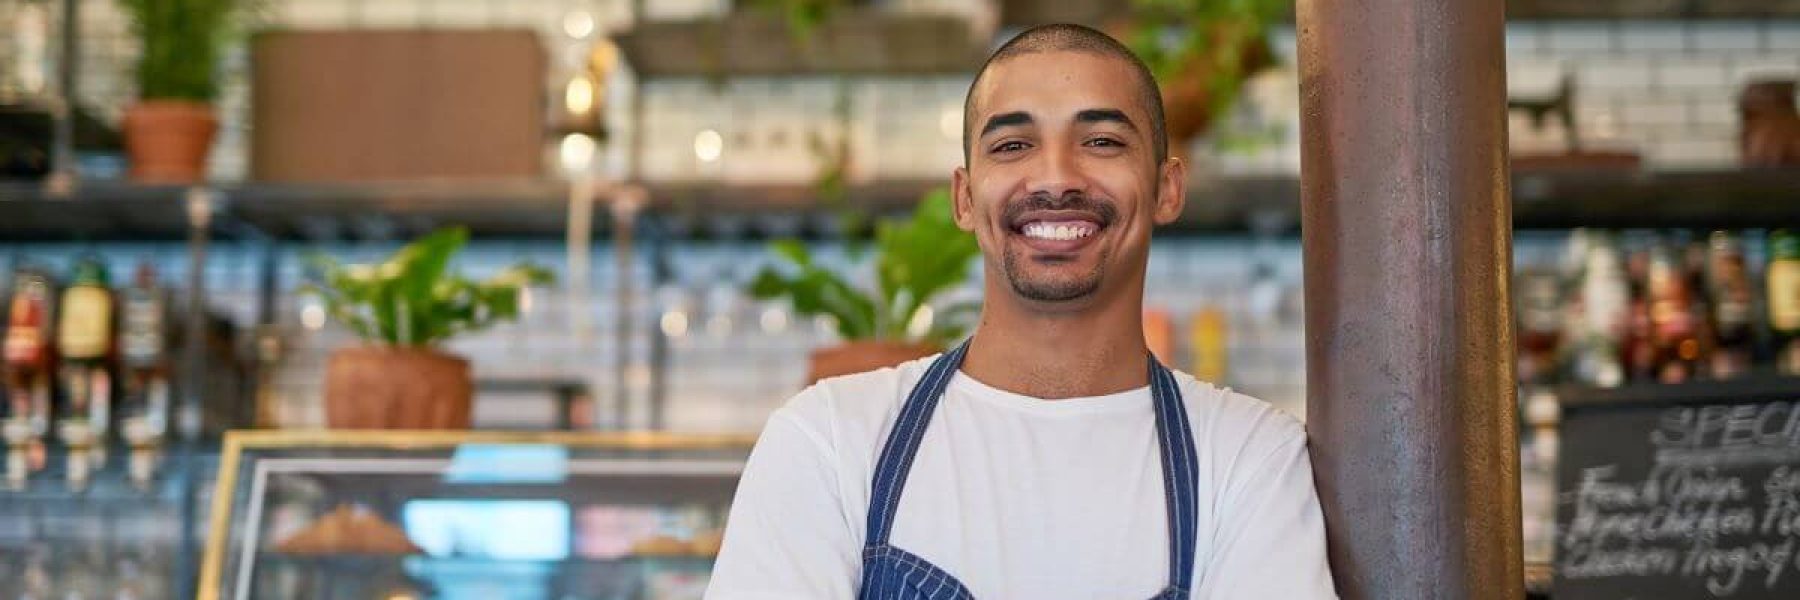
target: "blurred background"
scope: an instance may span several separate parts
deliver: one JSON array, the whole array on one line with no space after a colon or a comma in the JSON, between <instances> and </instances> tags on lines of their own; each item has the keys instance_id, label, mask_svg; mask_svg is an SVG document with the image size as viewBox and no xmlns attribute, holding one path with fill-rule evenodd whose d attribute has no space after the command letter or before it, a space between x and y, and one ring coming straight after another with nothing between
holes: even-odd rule
<instances>
[{"instance_id":1,"label":"blurred background","mask_svg":"<svg viewBox=\"0 0 1800 600\"><path fill-rule=\"evenodd\" d=\"M477 279L529 262L555 277L517 292L515 320L441 344L472 364L473 430L643 431L755 435L772 410L809 382L812 353L850 338L841 315L802 308L798 293L759 291L760 272L794 268L769 244L794 239L814 264L861 288L878 285L869 254L889 250L873 224L905 217L961 163L961 106L974 70L991 49L1027 25L1068 20L1102 27L1144 52L1163 85L1176 150L1192 163L1188 215L1158 233L1149 264L1146 334L1168 364L1306 415L1299 232L1299 107L1292 6L1277 2L940 0L0 0L0 263L10 314L7 339L9 473L21 473L0 499L0 598L180 598L191 586L222 431L325 429L331 353L358 340L323 297L299 291L319 278L318 260L380 264L408 242L450 226L469 234L456 266ZM1800 224L1800 138L1793 105L1800 72L1800 2L1509 0L1506 38L1521 398L1529 417L1532 394L1566 384L1606 387L1715 381L1780 370L1800 325L1779 317L1800 283L1774 274L1800 262L1800 241L1775 230ZM917 341L953 305L979 300L980 268L967 268L899 319L893 341ZM1526 454L1527 555L1549 560L1551 448ZM698 597L702 567L604 595L519 588L478 597ZM468 513L454 503L387 512L420 542ZM80 397L109 398L116 415L83 413L83 435L56 434ZM96 351L42 336L108 321ZM631 518L666 524L688 518L692 507L675 500ZM60 468L61 453L111 445L115 459ZM130 448L167 446L143 473L126 472ZM524 518L610 523L615 514L578 519L553 507ZM1527 443L1555 427L1553 416L1525 424ZM313 588L316 597L367 597L374 592Z\"/></svg>"}]
</instances>

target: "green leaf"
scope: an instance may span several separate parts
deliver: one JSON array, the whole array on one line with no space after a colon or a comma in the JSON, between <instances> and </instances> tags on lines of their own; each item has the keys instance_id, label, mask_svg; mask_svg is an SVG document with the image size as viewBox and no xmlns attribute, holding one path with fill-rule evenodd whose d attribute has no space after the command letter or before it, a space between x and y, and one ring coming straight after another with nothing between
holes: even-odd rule
<instances>
[{"instance_id":1,"label":"green leaf","mask_svg":"<svg viewBox=\"0 0 1800 600\"><path fill-rule=\"evenodd\" d=\"M876 225L875 257L876 289L871 292L857 289L843 276L813 263L803 244L788 239L771 245L772 252L799 267L791 278L771 268L762 269L746 288L749 294L760 299L788 297L796 313L807 316L824 314L835 318L840 335L848 339L908 339L910 319L935 296L966 282L971 261L980 251L974 237L955 226L952 200L948 191L939 188L923 198L908 221L884 221Z\"/></svg>"},{"instance_id":2,"label":"green leaf","mask_svg":"<svg viewBox=\"0 0 1800 600\"><path fill-rule=\"evenodd\" d=\"M554 273L533 264L514 265L479 283L450 272L450 260L467 242L467 232L458 228L436 232L399 249L387 260L377 264L345 265L317 254L308 258L313 281L302 288L305 292L317 295L325 302L328 315L367 341L404 346L431 346L457 335L516 319L520 313L520 295L526 287L554 283Z\"/></svg>"},{"instance_id":3,"label":"green leaf","mask_svg":"<svg viewBox=\"0 0 1800 600\"><path fill-rule=\"evenodd\" d=\"M812 265L810 252L806 245L798 240L786 239L774 241L770 245L771 250L788 261L798 266L804 267Z\"/></svg>"}]
</instances>

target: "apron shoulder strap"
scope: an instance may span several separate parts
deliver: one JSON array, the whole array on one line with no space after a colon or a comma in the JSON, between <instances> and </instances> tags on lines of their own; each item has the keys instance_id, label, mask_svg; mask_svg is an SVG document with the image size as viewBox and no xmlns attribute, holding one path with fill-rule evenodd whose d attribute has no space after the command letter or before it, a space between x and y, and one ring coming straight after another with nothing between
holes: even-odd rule
<instances>
[{"instance_id":1,"label":"apron shoulder strap","mask_svg":"<svg viewBox=\"0 0 1800 600\"><path fill-rule=\"evenodd\" d=\"M1178 597L1185 598L1192 589L1192 581L1196 558L1198 503L1198 469L1189 417L1177 381L1171 371L1152 358L1150 362L1150 377L1165 487L1165 502L1167 513L1170 569L1169 580Z\"/></svg>"},{"instance_id":2,"label":"apron shoulder strap","mask_svg":"<svg viewBox=\"0 0 1800 600\"><path fill-rule=\"evenodd\" d=\"M916 453L939 399L960 365L968 347L967 341L938 357L910 393L886 441L873 475L871 498L866 522L865 547L873 548L887 544L900 498Z\"/></svg>"}]
</instances>

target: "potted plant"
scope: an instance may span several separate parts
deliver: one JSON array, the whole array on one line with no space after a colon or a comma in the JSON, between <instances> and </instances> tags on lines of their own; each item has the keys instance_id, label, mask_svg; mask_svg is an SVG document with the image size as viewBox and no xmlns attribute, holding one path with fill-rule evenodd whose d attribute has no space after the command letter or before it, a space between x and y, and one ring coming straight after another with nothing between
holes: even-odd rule
<instances>
[{"instance_id":1,"label":"potted plant","mask_svg":"<svg viewBox=\"0 0 1800 600\"><path fill-rule=\"evenodd\" d=\"M1159 83L1164 102L1166 126L1171 156L1185 156L1189 141L1207 132L1217 117L1225 113L1236 98L1244 82L1262 70L1276 65L1266 32L1270 24L1286 15L1292 5L1291 0L1133 0L1131 17L1108 28L1144 60Z\"/></svg>"},{"instance_id":2,"label":"potted plant","mask_svg":"<svg viewBox=\"0 0 1800 600\"><path fill-rule=\"evenodd\" d=\"M325 390L326 419L329 427L348 429L463 429L470 424L472 387L468 360L440 349L445 340L517 318L520 311L520 294L527 286L550 283L554 277L545 269L527 264L515 265L483 281L473 281L449 270L450 259L467 243L467 230L454 227L434 233L405 246L381 264L344 265L325 257L313 258L316 280L302 289L322 299L328 315L354 332L363 343L334 351L328 360Z\"/></svg>"},{"instance_id":3,"label":"potted plant","mask_svg":"<svg viewBox=\"0 0 1800 600\"><path fill-rule=\"evenodd\" d=\"M935 353L963 336L980 307L976 302L958 303L934 311L929 302L966 281L971 260L980 253L975 238L955 225L949 190L939 189L928 193L905 222L885 221L876 223L873 257L876 285L872 291L857 287L845 276L814 261L806 245L794 240L777 241L770 247L786 263L785 268L765 267L750 284L750 294L759 299L788 298L797 314L805 316L825 315L831 317L842 343L812 352L807 382L894 365Z\"/></svg>"},{"instance_id":4,"label":"potted plant","mask_svg":"<svg viewBox=\"0 0 1800 600\"><path fill-rule=\"evenodd\" d=\"M118 0L143 48L136 69L139 100L126 109L122 126L132 179L142 182L168 184L189 183L203 179L205 164L218 124L211 103L218 90L214 68L239 16L247 11L250 0Z\"/></svg>"}]
</instances>

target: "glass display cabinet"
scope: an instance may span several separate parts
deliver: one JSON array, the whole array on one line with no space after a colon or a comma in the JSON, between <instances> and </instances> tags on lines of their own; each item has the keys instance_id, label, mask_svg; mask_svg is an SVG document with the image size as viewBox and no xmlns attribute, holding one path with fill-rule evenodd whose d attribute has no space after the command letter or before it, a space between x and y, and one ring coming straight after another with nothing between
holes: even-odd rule
<instances>
[{"instance_id":1,"label":"glass display cabinet","mask_svg":"<svg viewBox=\"0 0 1800 600\"><path fill-rule=\"evenodd\" d=\"M747 436L549 432L246 431L228 433L224 440L199 586L201 600L272 598L352 600L453 599L516 600L616 600L700 598L718 548L727 507L754 438Z\"/></svg>"}]
</instances>

